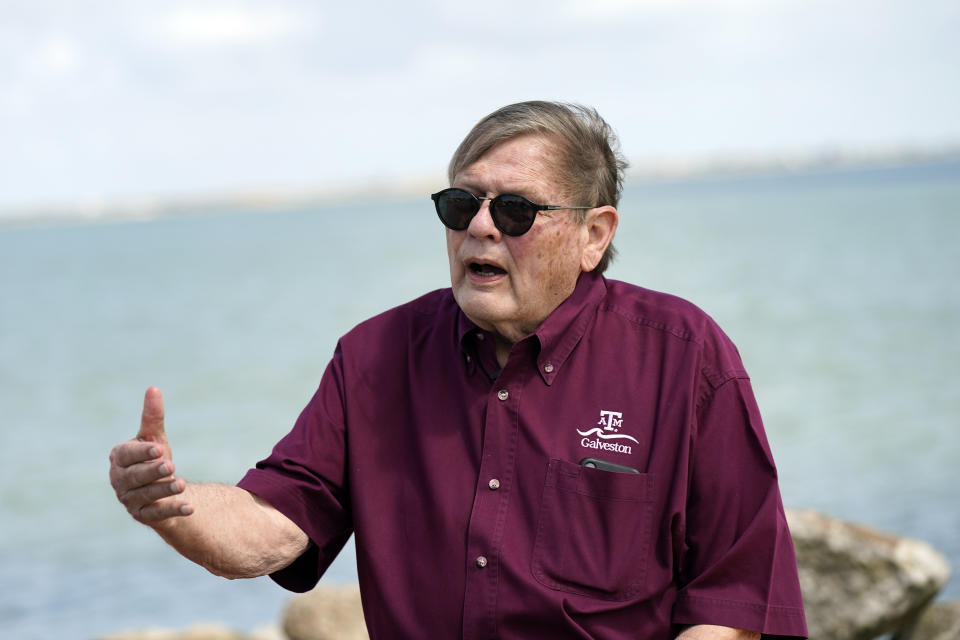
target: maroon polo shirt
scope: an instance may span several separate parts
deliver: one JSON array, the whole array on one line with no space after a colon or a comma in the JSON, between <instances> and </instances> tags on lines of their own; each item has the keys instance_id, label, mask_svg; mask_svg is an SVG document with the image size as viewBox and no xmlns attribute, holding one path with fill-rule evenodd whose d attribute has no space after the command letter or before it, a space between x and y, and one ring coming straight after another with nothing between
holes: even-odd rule
<instances>
[{"instance_id":1,"label":"maroon polo shirt","mask_svg":"<svg viewBox=\"0 0 960 640\"><path fill-rule=\"evenodd\" d=\"M290 590L311 589L353 532L356 537L358 572L366 622L372 638L672 638L684 624L715 624L787 636L806 636L796 563L777 485L777 474L750 385L734 345L706 314L681 299L584 273L572 295L533 334L514 345L505 368L498 372L492 336L478 329L459 309L449 290L439 290L366 321L342 338L315 394L292 430L238 485L266 499L300 526L314 543L308 552L272 578ZM632 469L638 473L593 468L582 462L590 458Z\"/></svg>"}]
</instances>

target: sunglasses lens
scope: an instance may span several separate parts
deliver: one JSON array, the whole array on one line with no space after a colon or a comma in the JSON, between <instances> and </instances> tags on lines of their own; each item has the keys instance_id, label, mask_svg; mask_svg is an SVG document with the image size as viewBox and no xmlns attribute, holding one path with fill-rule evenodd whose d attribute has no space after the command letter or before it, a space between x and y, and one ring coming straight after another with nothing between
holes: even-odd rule
<instances>
[{"instance_id":1,"label":"sunglasses lens","mask_svg":"<svg viewBox=\"0 0 960 640\"><path fill-rule=\"evenodd\" d=\"M528 232L534 221L538 212L531 202L520 196L505 194L494 199L491 203L491 213L498 228L507 235L518 236Z\"/></svg>"},{"instance_id":2,"label":"sunglasses lens","mask_svg":"<svg viewBox=\"0 0 960 640\"><path fill-rule=\"evenodd\" d=\"M447 189L435 195L436 210L441 220L447 227L456 230L465 230L469 225L471 220L479 209L479 201L470 193L460 189Z\"/></svg>"},{"instance_id":3,"label":"sunglasses lens","mask_svg":"<svg viewBox=\"0 0 960 640\"><path fill-rule=\"evenodd\" d=\"M506 235L517 236L524 234L531 228L538 211L536 205L518 195L504 194L493 199L490 203L490 213L497 228ZM480 209L481 201L470 193L460 188L448 188L431 196L435 203L437 213L444 225L453 230L464 230L468 228L473 218Z\"/></svg>"}]
</instances>

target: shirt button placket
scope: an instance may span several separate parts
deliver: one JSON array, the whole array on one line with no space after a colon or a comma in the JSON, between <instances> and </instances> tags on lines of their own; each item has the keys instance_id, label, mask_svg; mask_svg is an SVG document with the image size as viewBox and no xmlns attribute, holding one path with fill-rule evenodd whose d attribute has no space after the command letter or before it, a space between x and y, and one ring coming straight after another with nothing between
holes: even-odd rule
<instances>
[{"instance_id":1,"label":"shirt button placket","mask_svg":"<svg viewBox=\"0 0 960 640\"><path fill-rule=\"evenodd\" d=\"M502 501L507 499L503 473L509 472L502 465L504 460L511 459L512 439L491 435L503 431L510 437L510 430L517 421L515 414L520 395L512 396L508 381L501 380L502 387L494 386L488 396L482 459L468 534L468 566L472 575L467 577L463 606L463 638L471 640L496 637L495 608L491 609L489 602L496 602L499 582L499 557L502 533Z\"/></svg>"}]
</instances>

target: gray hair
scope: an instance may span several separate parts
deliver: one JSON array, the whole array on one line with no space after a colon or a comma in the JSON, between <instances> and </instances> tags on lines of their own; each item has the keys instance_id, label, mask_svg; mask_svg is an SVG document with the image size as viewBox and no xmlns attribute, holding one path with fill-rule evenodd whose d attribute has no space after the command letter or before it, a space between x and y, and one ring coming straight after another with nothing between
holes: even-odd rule
<instances>
[{"instance_id":1,"label":"gray hair","mask_svg":"<svg viewBox=\"0 0 960 640\"><path fill-rule=\"evenodd\" d=\"M628 165L620 152L618 140L611 127L594 109L576 104L542 101L528 101L502 107L479 121L460 144L453 156L448 167L448 177L452 185L457 174L472 164L498 143L526 134L535 134L551 139L560 153L554 170L557 179L576 202L569 203L594 207L609 205L617 208L622 190L624 172ZM594 271L599 274L604 272L617 252L611 242ZM582 222L585 218L585 212L576 211L577 221Z\"/></svg>"}]
</instances>

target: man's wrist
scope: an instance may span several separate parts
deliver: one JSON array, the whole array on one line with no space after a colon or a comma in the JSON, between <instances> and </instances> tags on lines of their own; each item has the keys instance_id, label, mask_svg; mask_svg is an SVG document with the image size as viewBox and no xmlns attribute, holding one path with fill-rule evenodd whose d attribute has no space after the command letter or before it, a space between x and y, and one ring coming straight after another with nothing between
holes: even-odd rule
<instances>
[{"instance_id":1,"label":"man's wrist","mask_svg":"<svg viewBox=\"0 0 960 640\"><path fill-rule=\"evenodd\" d=\"M713 625L695 625L686 628L678 635L677 640L760 640L761 634L758 632L747 631L729 627Z\"/></svg>"}]
</instances>

